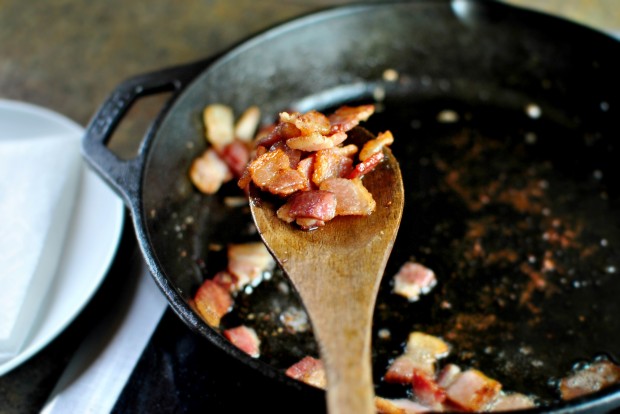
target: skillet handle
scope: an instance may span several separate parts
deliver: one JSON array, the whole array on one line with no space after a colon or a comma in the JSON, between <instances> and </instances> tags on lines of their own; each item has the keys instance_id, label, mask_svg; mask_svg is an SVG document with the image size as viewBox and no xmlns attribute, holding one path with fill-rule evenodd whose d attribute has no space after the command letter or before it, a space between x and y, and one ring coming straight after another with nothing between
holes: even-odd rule
<instances>
[{"instance_id":1,"label":"skillet handle","mask_svg":"<svg viewBox=\"0 0 620 414\"><path fill-rule=\"evenodd\" d=\"M82 150L84 157L88 163L117 193L121 195L132 211L136 211L134 207L141 190L141 173L156 126L178 96L181 90L209 65L215 59L207 59L191 63L137 76L129 79L120 84L109 96L96 113L87 127L82 144ZM145 135L135 158L127 160L121 159L107 148L107 144L121 121L134 102L141 98L164 92L173 92L160 113L154 121Z\"/></svg>"}]
</instances>

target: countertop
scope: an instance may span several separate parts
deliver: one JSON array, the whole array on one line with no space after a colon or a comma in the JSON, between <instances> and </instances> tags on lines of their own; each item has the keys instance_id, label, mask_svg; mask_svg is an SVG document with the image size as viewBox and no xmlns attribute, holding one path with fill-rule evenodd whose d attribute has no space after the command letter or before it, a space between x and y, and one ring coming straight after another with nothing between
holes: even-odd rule
<instances>
[{"instance_id":1,"label":"countertop","mask_svg":"<svg viewBox=\"0 0 620 414\"><path fill-rule=\"evenodd\" d=\"M32 1L0 0L0 98L24 101L48 107L67 116L82 125L86 124L110 92L122 81L131 76L201 59L224 50L252 34L285 20L321 8L350 2L313 0L261 1L187 0L182 2L113 0L102 2L79 0ZM0 413L18 413L37 412L45 401L72 353L106 306L114 306L113 293L127 272L124 265L136 249L133 233L128 220L117 256L102 287L85 310L58 338L27 362L0 378ZM620 8L617 0L511 0L506 2L559 15L603 31L620 33ZM133 108L114 137L111 145L119 154L130 153L135 146L135 137L139 137L160 108L161 100L149 100Z\"/></svg>"}]
</instances>

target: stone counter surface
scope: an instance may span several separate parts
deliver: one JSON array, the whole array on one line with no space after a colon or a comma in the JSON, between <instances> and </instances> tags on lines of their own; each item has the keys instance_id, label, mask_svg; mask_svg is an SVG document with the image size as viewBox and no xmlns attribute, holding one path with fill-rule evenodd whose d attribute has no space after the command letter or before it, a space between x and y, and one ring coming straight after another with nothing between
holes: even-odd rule
<instances>
[{"instance_id":1,"label":"stone counter surface","mask_svg":"<svg viewBox=\"0 0 620 414\"><path fill-rule=\"evenodd\" d=\"M201 59L223 50L252 34L293 17L327 6L348 3L348 1L274 0L186 0L177 2L157 0L144 1L124 0L95 1L77 0L0 0L0 98L25 101L48 107L67 116L84 126L109 93L122 81L131 76ZM102 306L115 306L107 302L122 279L123 267L117 263L111 269L108 279L87 309L73 324L45 349L21 366L0 378L0 413L18 413L37 412L46 399L72 352L91 327L90 318L98 316ZM620 33L620 0L510 0L506 2L562 16L601 30ZM124 141L136 136L158 110L160 104L156 102L135 108L125 120L126 127L120 132L119 152L124 150ZM132 230L127 227L117 261L121 261L135 249Z\"/></svg>"}]
</instances>

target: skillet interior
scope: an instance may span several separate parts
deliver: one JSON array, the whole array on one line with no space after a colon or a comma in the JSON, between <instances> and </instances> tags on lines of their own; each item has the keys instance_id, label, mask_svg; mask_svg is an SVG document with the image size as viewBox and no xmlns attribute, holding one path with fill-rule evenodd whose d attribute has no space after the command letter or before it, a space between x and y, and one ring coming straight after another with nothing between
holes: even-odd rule
<instances>
[{"instance_id":1,"label":"skillet interior","mask_svg":"<svg viewBox=\"0 0 620 414\"><path fill-rule=\"evenodd\" d=\"M239 46L199 76L176 101L156 133L144 172L142 208L150 247L165 279L159 282L180 299L172 306L189 325L218 342L217 336L193 314L187 303L203 279L222 269L222 256L209 250L209 244L257 238L248 228L248 212L224 208L219 197L199 196L186 178L190 162L204 147L200 113L207 103L221 102L231 105L237 113L254 104L260 105L267 124L282 109L323 109L348 103L372 101L385 92L382 109L365 127L375 132L389 128L397 135L394 151L403 168L407 197L402 226L386 275L392 274L410 257L433 268L441 281L433 293L414 305L390 294L389 277L384 280L375 317L375 372L379 376L410 330L417 329L445 337L455 346L453 357L462 365L475 366L504 383L505 388L553 399L553 389L546 380L564 375L574 363L604 353L618 361L620 356L619 285L615 270L620 264L620 232L617 176L618 96L618 43L597 33L551 18L484 1L423 1L350 7L311 16L273 30ZM279 326L273 311L297 304L295 295L282 294L278 275L247 296L242 296L230 323L261 312L272 316L259 327L266 334L263 369L281 368L315 349L308 335L273 334ZM547 253L557 268L545 274L545 288L532 288ZM436 116L442 109L452 109L460 116L457 123L437 123ZM384 81L383 72L391 68L401 74L397 82ZM534 102L543 114L536 120L523 110ZM377 340L376 331L387 327L392 334L389 340ZM551 230L568 240L549 243ZM518 202L524 191L530 191L525 205ZM485 254L477 256L476 243L484 245ZM384 394L403 392L386 388ZM479 204L491 192L490 202Z\"/></svg>"}]
</instances>

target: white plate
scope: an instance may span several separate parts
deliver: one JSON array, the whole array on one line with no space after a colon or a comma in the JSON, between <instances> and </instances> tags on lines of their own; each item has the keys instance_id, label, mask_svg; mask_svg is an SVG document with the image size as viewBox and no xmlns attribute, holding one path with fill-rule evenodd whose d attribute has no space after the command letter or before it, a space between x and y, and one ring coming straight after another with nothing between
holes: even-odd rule
<instances>
[{"instance_id":1,"label":"white plate","mask_svg":"<svg viewBox=\"0 0 620 414\"><path fill-rule=\"evenodd\" d=\"M117 248L122 231L124 220L124 206L121 199L93 172L84 166L76 200L75 213L70 222L66 242L54 281L46 299L46 305L38 321L21 352L14 357L0 365L0 375L4 374L25 361L39 351L57 336L81 311L99 287L108 270ZM84 130L80 125L53 111L30 104L0 99L0 140L10 136L12 139L77 132L82 135Z\"/></svg>"}]
</instances>

